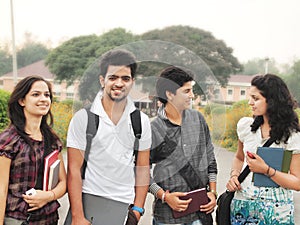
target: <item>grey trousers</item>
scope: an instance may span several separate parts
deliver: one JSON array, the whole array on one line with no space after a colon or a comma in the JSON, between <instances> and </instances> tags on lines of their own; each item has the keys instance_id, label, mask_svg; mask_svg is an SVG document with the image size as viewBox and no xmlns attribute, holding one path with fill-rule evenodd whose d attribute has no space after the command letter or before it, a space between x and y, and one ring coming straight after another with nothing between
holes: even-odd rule
<instances>
[{"instance_id":1,"label":"grey trousers","mask_svg":"<svg viewBox=\"0 0 300 225\"><path fill-rule=\"evenodd\" d=\"M128 208L129 204L116 201L99 196L83 193L82 197L83 201L84 214L86 219L92 222L93 225L121 225L125 224L127 218L128 212ZM72 220L71 209L69 209L64 225L70 225Z\"/></svg>"}]
</instances>

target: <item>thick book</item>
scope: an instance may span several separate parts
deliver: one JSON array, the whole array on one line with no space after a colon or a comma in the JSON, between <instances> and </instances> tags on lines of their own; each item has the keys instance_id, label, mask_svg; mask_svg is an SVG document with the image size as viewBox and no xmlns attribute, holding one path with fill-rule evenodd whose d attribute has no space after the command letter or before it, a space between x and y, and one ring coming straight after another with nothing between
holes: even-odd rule
<instances>
[{"instance_id":1,"label":"thick book","mask_svg":"<svg viewBox=\"0 0 300 225\"><path fill-rule=\"evenodd\" d=\"M180 197L180 199L185 200L192 198L192 200L186 210L182 212L180 212L173 210L173 217L175 218L179 218L187 215L198 211L200 210L200 206L203 205L207 204L209 201L207 194L207 192L205 188L200 188L202 189L197 189L193 191L187 193L187 195L185 196Z\"/></svg>"},{"instance_id":2,"label":"thick book","mask_svg":"<svg viewBox=\"0 0 300 225\"><path fill-rule=\"evenodd\" d=\"M43 189L44 191L48 191L49 175L50 167L58 158L59 151L57 150L56 150L52 152L44 158L44 166L43 183Z\"/></svg>"},{"instance_id":3,"label":"thick book","mask_svg":"<svg viewBox=\"0 0 300 225\"><path fill-rule=\"evenodd\" d=\"M59 179L60 160L58 158L50 167L49 173L48 186L48 191L53 189L54 188L55 188L58 183Z\"/></svg>"},{"instance_id":4,"label":"thick book","mask_svg":"<svg viewBox=\"0 0 300 225\"><path fill-rule=\"evenodd\" d=\"M268 147L258 147L257 152L257 153L270 167L275 169L278 171L282 171L282 167L284 155L284 149L282 148ZM276 183L270 178L267 175L259 173L254 173L253 176L254 185L258 187L278 187L280 186Z\"/></svg>"}]
</instances>

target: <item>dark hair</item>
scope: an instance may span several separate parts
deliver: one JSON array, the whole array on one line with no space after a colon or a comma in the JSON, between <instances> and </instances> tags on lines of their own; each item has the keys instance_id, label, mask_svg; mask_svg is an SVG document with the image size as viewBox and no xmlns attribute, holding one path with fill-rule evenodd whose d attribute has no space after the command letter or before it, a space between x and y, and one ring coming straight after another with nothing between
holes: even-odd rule
<instances>
[{"instance_id":1,"label":"dark hair","mask_svg":"<svg viewBox=\"0 0 300 225\"><path fill-rule=\"evenodd\" d=\"M131 75L133 79L134 77L137 69L137 65L135 56L130 52L126 50L122 49L114 49L116 50L111 50L105 53L102 58L100 64L100 74L105 77L109 65L113 65L118 66L124 65L130 68L131 70Z\"/></svg>"},{"instance_id":2,"label":"dark hair","mask_svg":"<svg viewBox=\"0 0 300 225\"><path fill-rule=\"evenodd\" d=\"M190 71L184 70L178 67L172 66L168 66L170 67L165 68L160 74L159 78L157 79L156 86L156 91L159 101L166 105L167 101L166 91L170 91L171 93L176 94L176 90L184 85L186 82L193 81L194 76Z\"/></svg>"},{"instance_id":3,"label":"dark hair","mask_svg":"<svg viewBox=\"0 0 300 225\"><path fill-rule=\"evenodd\" d=\"M267 114L269 122L271 128L270 133L270 137L278 143L282 140L286 143L290 136L292 131L300 131L299 122L298 116L294 109L297 107L297 103L292 96L287 86L281 78L275 75L271 74L267 74L265 75L259 75L254 77L251 82L251 85L256 87L260 92L263 97L266 98L267 108ZM264 121L263 120L263 116L257 116L251 126L252 127L251 131L256 131Z\"/></svg>"},{"instance_id":4,"label":"dark hair","mask_svg":"<svg viewBox=\"0 0 300 225\"><path fill-rule=\"evenodd\" d=\"M19 103L19 99L24 99L32 87L33 84L38 81L42 81L46 83L48 87L51 101L52 103L53 97L51 83L47 81L43 78L39 76L28 76L20 81L15 87L12 93L8 102L9 117L11 124L15 126L19 135L24 138L25 141L30 145L31 145L28 134L25 132L26 118L24 114L23 107ZM51 150L51 144L55 144L57 139L59 139L57 135L52 131L53 120L53 116L50 109L49 109L48 113L42 117L41 126L40 124L41 131L44 137L45 143L45 148L46 152Z\"/></svg>"}]
</instances>

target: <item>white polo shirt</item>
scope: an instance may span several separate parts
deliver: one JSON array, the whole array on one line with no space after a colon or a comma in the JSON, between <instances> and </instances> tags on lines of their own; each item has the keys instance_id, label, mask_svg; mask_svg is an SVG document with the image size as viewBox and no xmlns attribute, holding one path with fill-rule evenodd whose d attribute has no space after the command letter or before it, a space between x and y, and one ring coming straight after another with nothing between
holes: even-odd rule
<instances>
[{"instance_id":1,"label":"white polo shirt","mask_svg":"<svg viewBox=\"0 0 300 225\"><path fill-rule=\"evenodd\" d=\"M128 96L126 106L123 114L117 125L114 125L104 110L101 100L102 95L99 91L91 107L91 111L99 116L99 125L98 130L92 142L91 148L87 165L85 177L83 181L83 192L104 197L118 201L128 203L132 203L135 195L134 188L135 183L134 168L134 163L133 148L135 139L131 123L130 114L136 109L132 100ZM87 116L85 109L81 109L73 117L69 125L67 139L67 147L85 150L86 144L86 138ZM151 131L150 122L148 116L141 112L142 135L139 141L139 149L140 151L149 149L151 144Z\"/></svg>"}]
</instances>

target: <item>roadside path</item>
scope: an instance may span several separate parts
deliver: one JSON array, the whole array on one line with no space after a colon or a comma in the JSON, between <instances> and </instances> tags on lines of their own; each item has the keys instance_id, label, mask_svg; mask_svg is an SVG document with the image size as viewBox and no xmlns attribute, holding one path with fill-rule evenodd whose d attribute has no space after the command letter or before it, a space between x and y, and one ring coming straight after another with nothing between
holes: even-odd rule
<instances>
[{"instance_id":1,"label":"roadside path","mask_svg":"<svg viewBox=\"0 0 300 225\"><path fill-rule=\"evenodd\" d=\"M233 152L230 152L223 148L217 147L215 147L215 153L218 165L218 170L217 191L220 194L225 191L226 187L225 186L229 176L231 165L234 154ZM144 216L140 219L139 225L152 225L152 217L151 213L152 209L153 196L149 193L147 196L145 207L145 212ZM59 225L63 225L63 222L67 212L67 210L69 206L67 194L62 198L60 200L61 206L59 210L60 218ZM300 225L300 192L294 192L295 212L295 225ZM215 216L214 214L213 217Z\"/></svg>"}]
</instances>

